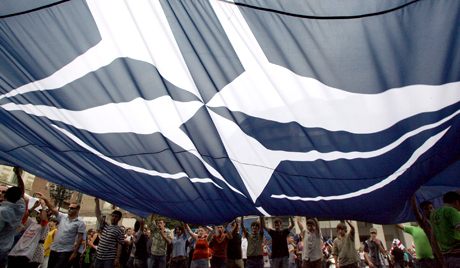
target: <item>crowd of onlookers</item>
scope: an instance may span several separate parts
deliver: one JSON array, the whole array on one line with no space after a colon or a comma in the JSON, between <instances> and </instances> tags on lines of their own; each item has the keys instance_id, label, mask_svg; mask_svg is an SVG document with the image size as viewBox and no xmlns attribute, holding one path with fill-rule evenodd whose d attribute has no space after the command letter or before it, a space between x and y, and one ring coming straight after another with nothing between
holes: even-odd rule
<instances>
[{"instance_id":1,"label":"crowd of onlookers","mask_svg":"<svg viewBox=\"0 0 460 268\"><path fill-rule=\"evenodd\" d=\"M80 208L80 204L69 204L68 213L61 213L42 193L35 193L40 198L31 208L26 207L29 201L25 194L20 168L14 168L18 179L18 187L2 188L0 196L0 268L9 267L48 267L52 268L69 267L100 267L179 268L268 267L297 268L301 267L328 268L346 268L369 267L373 268L396 267L436 267L460 268L460 194L456 192L449 192L444 195L444 205L436 210L431 202L425 201L419 204L413 196L412 201L412 208L419 226L405 226L397 223L396 227L413 236L415 249L406 249L396 239L390 249L386 249L383 242L377 238L377 229L371 227L369 237L357 251L355 243L355 230L350 221L341 222L336 227L337 237L324 242L318 221L314 218L308 218L303 226L301 217L290 217L290 226L282 229L283 223L279 218L273 221L274 228L267 227L263 216L251 222L248 229L244 223L244 217L238 218L228 224L204 226L192 230L188 224L180 222L173 230L166 228L166 221L163 217L155 219L153 214L149 219L137 218L133 228L126 228L119 225L123 213L116 210L111 213L109 221L102 216L98 198L95 198L95 213L98 223L98 230L90 229L86 232L86 225L78 215ZM297 234L290 233L296 222L300 232ZM266 233L270 238L267 242Z\"/></svg>"}]
</instances>

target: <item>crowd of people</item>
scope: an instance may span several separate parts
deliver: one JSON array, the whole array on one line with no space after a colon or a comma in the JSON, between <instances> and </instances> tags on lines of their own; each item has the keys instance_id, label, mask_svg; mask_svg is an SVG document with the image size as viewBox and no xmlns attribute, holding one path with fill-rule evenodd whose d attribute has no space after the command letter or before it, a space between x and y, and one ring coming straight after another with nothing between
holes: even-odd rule
<instances>
[{"instance_id":1,"label":"crowd of people","mask_svg":"<svg viewBox=\"0 0 460 268\"><path fill-rule=\"evenodd\" d=\"M412 205L419 227L397 224L396 227L413 236L415 247L415 253L410 250L403 251L396 240L388 251L383 242L377 238L377 229L371 227L369 237L358 250L355 244L355 230L350 221L341 222L336 226L337 238L323 241L318 219L308 218L304 227L301 217L290 217L289 227L282 229L283 223L281 219L274 219L274 228L267 228L263 215L250 223L250 230L244 226L244 217L238 218L229 224L202 226L193 231L188 224L182 222L172 230L165 227L166 220L162 218L155 219L153 214L149 220L137 217L134 228L126 228L119 225L123 213L116 210L111 213L109 222L102 216L99 199L95 198L95 214L97 218L99 229L86 231L86 225L78 215L80 210L80 204L69 204L68 213L61 213L42 193L35 193L40 198L31 208L27 208L28 199L25 195L20 169L14 168L18 179L18 187L12 187L2 190L0 197L0 268L9 267L41 267L45 268L84 267L188 268L222 268L226 267L253 268L271 267L276 268L334 268L437 267L460 268L460 194L456 192L449 192L444 195L444 205L436 210L431 202L427 201L421 203L419 208L414 196L412 200ZM296 234L291 233L296 221L300 232ZM38 214L34 220L29 216L34 213ZM271 237L267 242L265 231Z\"/></svg>"}]
</instances>

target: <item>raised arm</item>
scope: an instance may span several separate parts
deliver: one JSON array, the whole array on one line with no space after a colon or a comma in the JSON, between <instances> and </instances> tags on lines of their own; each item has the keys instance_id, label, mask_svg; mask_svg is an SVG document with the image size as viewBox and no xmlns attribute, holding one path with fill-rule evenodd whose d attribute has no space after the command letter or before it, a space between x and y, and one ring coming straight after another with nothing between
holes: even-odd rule
<instances>
[{"instance_id":1,"label":"raised arm","mask_svg":"<svg viewBox=\"0 0 460 268\"><path fill-rule=\"evenodd\" d=\"M396 224L395 226L400 229L404 231L404 225L400 224Z\"/></svg>"},{"instance_id":2,"label":"raised arm","mask_svg":"<svg viewBox=\"0 0 460 268\"><path fill-rule=\"evenodd\" d=\"M15 166L13 170L14 172L17 177L17 185L22 191L22 198L24 198L25 188L25 186L22 178L22 174L23 172L21 168L17 166Z\"/></svg>"},{"instance_id":3,"label":"raised arm","mask_svg":"<svg viewBox=\"0 0 460 268\"><path fill-rule=\"evenodd\" d=\"M55 216L58 216L59 215L59 211L57 209L42 193L38 192L35 193L40 197L38 198L40 198L44 201L47 207L52 211Z\"/></svg>"},{"instance_id":4,"label":"raised arm","mask_svg":"<svg viewBox=\"0 0 460 268\"><path fill-rule=\"evenodd\" d=\"M185 230L186 230L185 223L184 222L180 222L181 225L183 230L185 231L181 234L184 236L185 239L187 236Z\"/></svg>"},{"instance_id":5,"label":"raised arm","mask_svg":"<svg viewBox=\"0 0 460 268\"><path fill-rule=\"evenodd\" d=\"M314 220L315 227L315 231L319 236L320 232L320 228L319 223L317 219L318 218L312 218L313 222Z\"/></svg>"},{"instance_id":6,"label":"raised arm","mask_svg":"<svg viewBox=\"0 0 460 268\"><path fill-rule=\"evenodd\" d=\"M296 216L296 220L297 224L298 225L301 232L305 231L304 230L304 227L302 223L301 222L301 218L300 216Z\"/></svg>"},{"instance_id":7,"label":"raised arm","mask_svg":"<svg viewBox=\"0 0 460 268\"><path fill-rule=\"evenodd\" d=\"M419 222L419 223L423 221L423 216L420 212L420 210L418 204L416 200L415 193L411 198L411 207L414 214L416 218L417 222Z\"/></svg>"},{"instance_id":8,"label":"raised arm","mask_svg":"<svg viewBox=\"0 0 460 268\"><path fill-rule=\"evenodd\" d=\"M101 211L100 207L100 203L98 198L93 199L95 200L95 214L97 218L97 220L100 224L103 220Z\"/></svg>"},{"instance_id":9,"label":"raised arm","mask_svg":"<svg viewBox=\"0 0 460 268\"><path fill-rule=\"evenodd\" d=\"M259 220L261 227L259 231L262 234L264 234L264 228L268 233L270 230L270 228L266 227L265 222L265 217L263 216L259 216Z\"/></svg>"},{"instance_id":10,"label":"raised arm","mask_svg":"<svg viewBox=\"0 0 460 268\"><path fill-rule=\"evenodd\" d=\"M38 199L31 208L27 210L26 211L23 216L23 221L27 219L32 212L40 205L40 201Z\"/></svg>"},{"instance_id":11,"label":"raised arm","mask_svg":"<svg viewBox=\"0 0 460 268\"><path fill-rule=\"evenodd\" d=\"M41 221L43 222L48 221L46 209L46 205L44 201L45 200L40 199L39 201L41 206L42 206L42 208L41 212L39 216Z\"/></svg>"},{"instance_id":12,"label":"raised arm","mask_svg":"<svg viewBox=\"0 0 460 268\"><path fill-rule=\"evenodd\" d=\"M188 224L185 224L186 229L189 234L190 234L191 238L195 240L196 241L198 240L198 236L194 233L192 232Z\"/></svg>"},{"instance_id":13,"label":"raised arm","mask_svg":"<svg viewBox=\"0 0 460 268\"><path fill-rule=\"evenodd\" d=\"M291 224L290 225L287 229L290 231L295 225L295 224L293 216L290 216L290 220Z\"/></svg>"},{"instance_id":14,"label":"raised arm","mask_svg":"<svg viewBox=\"0 0 460 268\"><path fill-rule=\"evenodd\" d=\"M225 223L224 226L224 230L227 231L228 236L228 240L229 238L231 240L233 237L232 233L228 231L228 223Z\"/></svg>"},{"instance_id":15,"label":"raised arm","mask_svg":"<svg viewBox=\"0 0 460 268\"><path fill-rule=\"evenodd\" d=\"M241 223L242 231L246 238L248 237L248 231L244 224L244 216L242 216L241 219Z\"/></svg>"},{"instance_id":16,"label":"raised arm","mask_svg":"<svg viewBox=\"0 0 460 268\"><path fill-rule=\"evenodd\" d=\"M215 229L208 226L205 227L208 229L209 233L207 237L207 242L210 243L212 239L213 235L213 230Z\"/></svg>"},{"instance_id":17,"label":"raised arm","mask_svg":"<svg viewBox=\"0 0 460 268\"><path fill-rule=\"evenodd\" d=\"M349 220L346 220L346 222L350 227L350 235L353 236L354 236L355 232L354 226L353 226Z\"/></svg>"}]
</instances>

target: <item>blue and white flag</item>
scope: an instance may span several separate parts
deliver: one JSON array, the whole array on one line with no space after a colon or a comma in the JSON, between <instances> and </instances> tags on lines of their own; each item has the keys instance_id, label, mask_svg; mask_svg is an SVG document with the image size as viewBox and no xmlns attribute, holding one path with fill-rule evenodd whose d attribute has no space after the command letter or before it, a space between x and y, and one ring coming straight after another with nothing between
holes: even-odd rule
<instances>
[{"instance_id":1,"label":"blue and white flag","mask_svg":"<svg viewBox=\"0 0 460 268\"><path fill-rule=\"evenodd\" d=\"M444 0L350 1L324 1L124 0L22 1L4 0L0 2L0 163L18 166L45 179L108 201L120 207L144 216L155 213L192 223L219 223L244 215L300 215L331 219L347 219L388 224L413 219L409 201L414 192L418 200L436 200L446 191L460 189L460 2Z\"/></svg>"}]
</instances>

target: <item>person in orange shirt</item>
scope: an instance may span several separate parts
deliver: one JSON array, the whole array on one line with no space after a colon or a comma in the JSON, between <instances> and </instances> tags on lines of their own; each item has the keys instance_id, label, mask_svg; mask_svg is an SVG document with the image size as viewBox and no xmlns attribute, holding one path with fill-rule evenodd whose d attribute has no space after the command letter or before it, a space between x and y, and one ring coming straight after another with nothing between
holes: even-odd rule
<instances>
[{"instance_id":1,"label":"person in orange shirt","mask_svg":"<svg viewBox=\"0 0 460 268\"><path fill-rule=\"evenodd\" d=\"M207 230L212 231L214 230L209 227L200 226L198 231L198 235L192 232L187 223L186 228L191 237L196 241L195 248L192 259L191 266L190 268L209 268L209 243L211 240L212 236L207 234Z\"/></svg>"}]
</instances>

